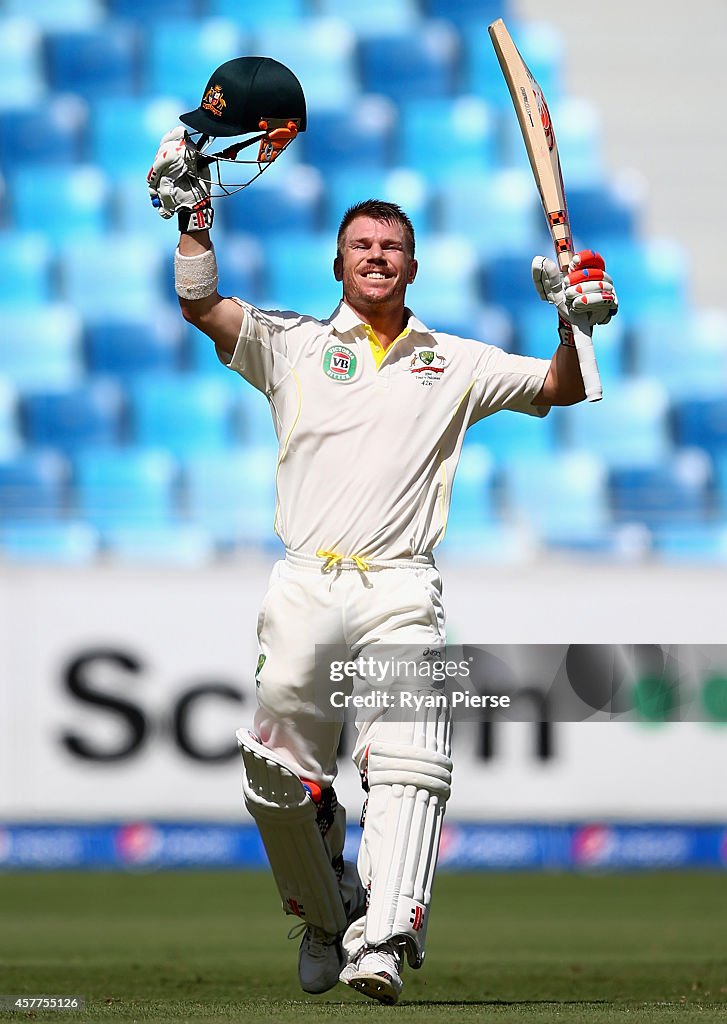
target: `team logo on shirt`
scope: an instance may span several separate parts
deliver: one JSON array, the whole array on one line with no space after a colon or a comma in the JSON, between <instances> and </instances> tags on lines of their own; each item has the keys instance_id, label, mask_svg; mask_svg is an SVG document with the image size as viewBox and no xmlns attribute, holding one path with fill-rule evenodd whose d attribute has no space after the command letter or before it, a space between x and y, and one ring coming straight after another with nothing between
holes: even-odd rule
<instances>
[{"instance_id":1,"label":"team logo on shirt","mask_svg":"<svg viewBox=\"0 0 727 1024\"><path fill-rule=\"evenodd\" d=\"M328 377L334 380L346 382L351 380L355 375L357 364L357 356L351 349L339 343L328 348L325 352L323 362L323 370Z\"/></svg>"},{"instance_id":2,"label":"team logo on shirt","mask_svg":"<svg viewBox=\"0 0 727 1024\"><path fill-rule=\"evenodd\" d=\"M446 363L445 357L431 350L419 350L414 352L409 363L410 374L415 375L423 386L431 386L434 380L438 380L445 371Z\"/></svg>"}]
</instances>

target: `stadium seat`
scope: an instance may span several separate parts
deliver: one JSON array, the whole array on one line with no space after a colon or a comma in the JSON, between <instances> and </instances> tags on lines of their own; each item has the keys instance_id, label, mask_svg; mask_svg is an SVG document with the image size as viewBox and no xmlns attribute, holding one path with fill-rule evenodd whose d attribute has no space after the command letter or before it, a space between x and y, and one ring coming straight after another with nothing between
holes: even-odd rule
<instances>
[{"instance_id":1,"label":"stadium seat","mask_svg":"<svg viewBox=\"0 0 727 1024\"><path fill-rule=\"evenodd\" d=\"M26 165L10 176L10 204L15 228L25 232L41 232L59 243L69 238L96 235L110 227L109 183L101 170L94 165L80 165L66 168L49 165ZM52 202L45 202L43 197L53 196Z\"/></svg>"},{"instance_id":2,"label":"stadium seat","mask_svg":"<svg viewBox=\"0 0 727 1024\"><path fill-rule=\"evenodd\" d=\"M52 32L46 36L48 82L54 90L79 94L95 102L96 98L103 96L131 95L137 91L139 85L138 62L140 47L140 38L136 27L127 22L118 21L113 23L107 22L97 28Z\"/></svg>"},{"instance_id":3,"label":"stadium seat","mask_svg":"<svg viewBox=\"0 0 727 1024\"><path fill-rule=\"evenodd\" d=\"M478 303L472 308L445 318L438 316L427 326L442 332L468 338L498 347L506 351L513 351L513 325L511 317L504 311L494 306Z\"/></svg>"},{"instance_id":4,"label":"stadium seat","mask_svg":"<svg viewBox=\"0 0 727 1024\"><path fill-rule=\"evenodd\" d=\"M727 450L715 454L717 455L713 456L713 475L714 489L719 513L727 520Z\"/></svg>"},{"instance_id":5,"label":"stadium seat","mask_svg":"<svg viewBox=\"0 0 727 1024\"><path fill-rule=\"evenodd\" d=\"M494 465L501 467L513 458L532 457L543 457L547 459L558 451L559 443L559 417L553 410L546 418L541 418L505 410L487 417L470 427L467 436L488 450Z\"/></svg>"},{"instance_id":6,"label":"stadium seat","mask_svg":"<svg viewBox=\"0 0 727 1024\"><path fill-rule=\"evenodd\" d=\"M152 319L135 317L132 310L124 316L98 320L88 326L86 340L86 355L89 372L98 376L114 376L124 380L146 373L168 373L181 369L183 321L178 311L171 307L162 309Z\"/></svg>"},{"instance_id":7,"label":"stadium seat","mask_svg":"<svg viewBox=\"0 0 727 1024\"><path fill-rule=\"evenodd\" d=\"M318 0L317 10L321 15L334 17L344 21L354 30L359 38L396 31L417 32L421 26L419 6L416 0L367 0L367 4L361 4L359 0Z\"/></svg>"},{"instance_id":8,"label":"stadium seat","mask_svg":"<svg viewBox=\"0 0 727 1024\"><path fill-rule=\"evenodd\" d=\"M418 243L417 252L419 267L416 279L407 292L407 301L424 323L436 329L439 323L452 323L455 319L464 317L473 318L478 308L476 255L468 240L460 236L443 234L428 234Z\"/></svg>"},{"instance_id":9,"label":"stadium seat","mask_svg":"<svg viewBox=\"0 0 727 1024\"><path fill-rule=\"evenodd\" d=\"M67 460L57 452L26 450L12 458L0 460L0 523L9 521L30 522L60 518L66 504L66 488L69 472Z\"/></svg>"},{"instance_id":10,"label":"stadium seat","mask_svg":"<svg viewBox=\"0 0 727 1024\"><path fill-rule=\"evenodd\" d=\"M640 214L640 197L636 190L629 187L625 178L622 185L617 181L610 179L606 181L574 182L568 181L567 200L572 230L588 245L588 238L598 238L600 245L606 239L635 238Z\"/></svg>"},{"instance_id":11,"label":"stadium seat","mask_svg":"<svg viewBox=\"0 0 727 1024\"><path fill-rule=\"evenodd\" d=\"M180 459L194 452L223 449L234 443L230 390L224 381L194 375L156 375L131 381L128 386L132 436L134 444L155 448L164 448Z\"/></svg>"},{"instance_id":12,"label":"stadium seat","mask_svg":"<svg viewBox=\"0 0 727 1024\"><path fill-rule=\"evenodd\" d=\"M159 528L173 524L176 516L176 502L175 485L176 465L169 453L163 450L116 448L94 448L80 451L74 459L74 488L78 513L101 532L103 538L107 530L135 527L144 528Z\"/></svg>"},{"instance_id":13,"label":"stadium seat","mask_svg":"<svg viewBox=\"0 0 727 1024\"><path fill-rule=\"evenodd\" d=\"M21 401L21 414L27 440L31 445L56 448L64 452L72 453L83 447L95 445L112 445L120 441L122 428L123 396L120 388L109 381L101 380L61 390L38 392L24 396Z\"/></svg>"},{"instance_id":14,"label":"stadium seat","mask_svg":"<svg viewBox=\"0 0 727 1024\"><path fill-rule=\"evenodd\" d=\"M323 184L320 173L313 167L298 167L291 172L275 173L281 169L274 167L241 195L218 201L216 207L227 230L249 233L263 239L277 233L316 231L320 226L323 189Z\"/></svg>"},{"instance_id":15,"label":"stadium seat","mask_svg":"<svg viewBox=\"0 0 727 1024\"><path fill-rule=\"evenodd\" d=\"M507 0L424 0L424 12L431 17L451 20L458 25L472 29L473 25L486 26L498 18L507 16Z\"/></svg>"},{"instance_id":16,"label":"stadium seat","mask_svg":"<svg viewBox=\"0 0 727 1024\"><path fill-rule=\"evenodd\" d=\"M267 446L260 450L253 447L246 447L221 454L207 453L191 456L184 464L184 476L187 513L191 522L207 530L217 543L226 547L261 542L267 544L273 535L273 523L275 512L275 455Z\"/></svg>"},{"instance_id":17,"label":"stadium seat","mask_svg":"<svg viewBox=\"0 0 727 1024\"><path fill-rule=\"evenodd\" d=\"M503 170L491 175L485 173L464 175L454 173L438 190L443 230L464 235L471 241L481 259L497 262L508 253L531 253L525 267L529 273L530 260L540 249L545 230L545 221L533 186L532 175L521 170ZM489 301L498 301L493 295L488 294L484 297Z\"/></svg>"},{"instance_id":18,"label":"stadium seat","mask_svg":"<svg viewBox=\"0 0 727 1024\"><path fill-rule=\"evenodd\" d=\"M334 279L332 267L336 252L335 235L302 233L297 235L271 236L266 247L266 288L262 306L267 309L294 310L301 313L322 318L328 317L341 299L341 285Z\"/></svg>"},{"instance_id":19,"label":"stadium seat","mask_svg":"<svg viewBox=\"0 0 727 1024\"><path fill-rule=\"evenodd\" d=\"M693 526L669 528L657 532L653 541L654 554L664 562L698 565L710 567L727 564L727 527L722 523L716 522L705 526Z\"/></svg>"},{"instance_id":20,"label":"stadium seat","mask_svg":"<svg viewBox=\"0 0 727 1024\"><path fill-rule=\"evenodd\" d=\"M383 96L366 95L356 99L348 109L323 111L312 120L305 133L300 137L306 162L315 165L325 174L341 169L357 171L393 167L396 148L397 111L393 103Z\"/></svg>"},{"instance_id":21,"label":"stadium seat","mask_svg":"<svg viewBox=\"0 0 727 1024\"><path fill-rule=\"evenodd\" d=\"M727 378L727 317L721 310L698 310L690 309L682 315L662 317L652 316L639 321L635 326L633 334L633 361L635 372L658 379L667 389L673 399L716 397L724 393L724 383Z\"/></svg>"},{"instance_id":22,"label":"stadium seat","mask_svg":"<svg viewBox=\"0 0 727 1024\"><path fill-rule=\"evenodd\" d=\"M459 39L455 29L443 22L426 22L414 36L404 29L399 32L360 39L358 48L362 91L387 95L397 103L418 98L452 97L459 87Z\"/></svg>"},{"instance_id":23,"label":"stadium seat","mask_svg":"<svg viewBox=\"0 0 727 1024\"><path fill-rule=\"evenodd\" d=\"M16 455L21 448L21 440L17 413L18 401L17 391L10 380L0 375L0 459L7 459Z\"/></svg>"},{"instance_id":24,"label":"stadium seat","mask_svg":"<svg viewBox=\"0 0 727 1024\"><path fill-rule=\"evenodd\" d=\"M529 454L509 459L503 469L506 518L533 530L546 543L569 546L599 540L609 525L606 470L601 460L589 451L555 453L549 457Z\"/></svg>"},{"instance_id":25,"label":"stadium seat","mask_svg":"<svg viewBox=\"0 0 727 1024\"><path fill-rule=\"evenodd\" d=\"M95 560L99 547L98 536L92 527L80 521L51 521L41 523L13 522L0 525L0 558L12 563L25 564L87 565Z\"/></svg>"},{"instance_id":26,"label":"stadium seat","mask_svg":"<svg viewBox=\"0 0 727 1024\"><path fill-rule=\"evenodd\" d=\"M612 510L616 521L640 522L653 531L681 529L691 525L706 523L709 511L711 464L707 454L697 449L680 449L662 463L646 468L628 468L612 471L609 480Z\"/></svg>"},{"instance_id":27,"label":"stadium seat","mask_svg":"<svg viewBox=\"0 0 727 1024\"><path fill-rule=\"evenodd\" d=\"M199 104L206 85L214 70L227 61L247 52L253 52L242 28L232 21L234 5L225 4L224 17L201 20L187 18L182 11L164 26L164 31L154 32L149 38L144 61L144 87L150 97L179 97L182 103L168 127L173 127L180 113L196 108ZM246 4L246 11L256 5ZM138 0L122 0L128 4Z\"/></svg>"},{"instance_id":28,"label":"stadium seat","mask_svg":"<svg viewBox=\"0 0 727 1024\"><path fill-rule=\"evenodd\" d=\"M676 440L679 445L700 447L716 457L720 457L727 449L727 400L721 394L720 397L687 399L678 402L675 407Z\"/></svg>"},{"instance_id":29,"label":"stadium seat","mask_svg":"<svg viewBox=\"0 0 727 1024\"><path fill-rule=\"evenodd\" d=\"M518 352L540 358L550 359L559 343L557 331L558 316L554 307L538 299L533 288L531 302L522 305L516 312L515 321ZM623 375L625 367L626 333L618 316L608 324L595 327L593 335L599 371L604 384L617 383Z\"/></svg>"},{"instance_id":30,"label":"stadium seat","mask_svg":"<svg viewBox=\"0 0 727 1024\"><path fill-rule=\"evenodd\" d=\"M516 319L516 327L522 332L520 314L531 315L535 321L553 323L554 310L539 299L533 283L531 268L533 256L551 251L546 246L540 247L540 241L533 238L531 244L525 244L518 250L493 254L481 261L479 278L481 294L486 301L508 310ZM522 350L532 355L528 348Z\"/></svg>"},{"instance_id":31,"label":"stadium seat","mask_svg":"<svg viewBox=\"0 0 727 1024\"><path fill-rule=\"evenodd\" d=\"M689 265L683 248L677 242L661 239L640 240L608 238L602 243L597 236L588 241L588 247L598 250L605 258L607 269L613 278L619 298L619 319L628 329L650 318L683 317L688 311ZM634 267L640 268L637 276L633 272Z\"/></svg>"},{"instance_id":32,"label":"stadium seat","mask_svg":"<svg viewBox=\"0 0 727 1024\"><path fill-rule=\"evenodd\" d=\"M202 13L205 6L204 0L155 0L154 14L157 19L168 18L173 28L177 19L191 18ZM111 17L136 20L146 25L149 17L149 8L145 0L106 0ZM164 26L164 35L168 32L170 25L167 21Z\"/></svg>"},{"instance_id":33,"label":"stadium seat","mask_svg":"<svg viewBox=\"0 0 727 1024\"><path fill-rule=\"evenodd\" d=\"M158 527L124 526L110 527L105 531L103 539L104 554L112 563L133 564L143 567L164 565L196 568L209 564L215 556L213 540L206 531L192 524L176 524Z\"/></svg>"},{"instance_id":34,"label":"stadium seat","mask_svg":"<svg viewBox=\"0 0 727 1024\"><path fill-rule=\"evenodd\" d=\"M152 99L134 99L123 96L102 97L95 101L90 127L91 159L114 181L122 181L128 178L135 179L137 188L151 212L145 179L163 135L178 124L178 118L184 104L169 93ZM146 224L126 225L131 229L148 229ZM146 217L146 222L151 223L152 218ZM119 145L119 139L123 139L123 145Z\"/></svg>"},{"instance_id":35,"label":"stadium seat","mask_svg":"<svg viewBox=\"0 0 727 1024\"><path fill-rule=\"evenodd\" d=\"M308 0L268 0L263 4L255 3L231 4L226 0L206 0L206 9L208 16L216 16L237 19L243 28L266 31L280 23L293 22L301 31L305 31L305 17L310 11ZM287 64L288 63L273 50L258 46L257 53L274 54L276 58Z\"/></svg>"},{"instance_id":36,"label":"stadium seat","mask_svg":"<svg viewBox=\"0 0 727 1024\"><path fill-rule=\"evenodd\" d=\"M138 232L134 235L110 234L84 239L69 239L60 247L59 256L62 297L89 320L126 315L131 308L137 316L151 316L157 313L160 303L163 265L169 254L166 249ZM175 243L170 240L172 250Z\"/></svg>"},{"instance_id":37,"label":"stadium seat","mask_svg":"<svg viewBox=\"0 0 727 1024\"><path fill-rule=\"evenodd\" d=\"M45 162L55 167L79 162L83 154L88 118L88 107L84 100L75 95L50 96L47 101L32 107L20 106L0 111L0 161L8 169L26 164L37 165Z\"/></svg>"},{"instance_id":38,"label":"stadium seat","mask_svg":"<svg viewBox=\"0 0 727 1024\"><path fill-rule=\"evenodd\" d=\"M448 550L466 549L476 544L487 524L496 520L498 515L495 502L494 481L494 462L487 448L481 444L468 441L463 447L453 486L445 536Z\"/></svg>"},{"instance_id":39,"label":"stadium seat","mask_svg":"<svg viewBox=\"0 0 727 1024\"><path fill-rule=\"evenodd\" d=\"M567 410L564 417L568 447L587 450L600 457L613 469L633 467L649 467L663 462L671 448L672 443L668 419L669 403L665 389L659 382L649 379L625 378L608 393L608 401L593 403L582 403Z\"/></svg>"},{"instance_id":40,"label":"stadium seat","mask_svg":"<svg viewBox=\"0 0 727 1024\"><path fill-rule=\"evenodd\" d=\"M570 190L581 184L588 186L603 178L604 172L601 145L603 134L599 110L595 105L581 98L565 97L558 102L551 100L549 107L555 131L562 170L570 199ZM529 172L530 166L519 125L513 110L501 113L501 124L503 129L502 148L503 159L507 164ZM576 239L581 228L574 218L572 226ZM586 241L587 247L596 248Z\"/></svg>"},{"instance_id":41,"label":"stadium seat","mask_svg":"<svg viewBox=\"0 0 727 1024\"><path fill-rule=\"evenodd\" d=\"M278 444L273 421L273 414L267 398L242 379L235 380L236 375L230 374L235 385L234 406L239 426L239 434L245 445L261 450L266 447L270 450L270 455L273 465L277 462Z\"/></svg>"},{"instance_id":42,"label":"stadium seat","mask_svg":"<svg viewBox=\"0 0 727 1024\"><path fill-rule=\"evenodd\" d=\"M4 10L0 17L0 109L26 109L30 113L46 94L41 32L38 25L30 18L8 16Z\"/></svg>"},{"instance_id":43,"label":"stadium seat","mask_svg":"<svg viewBox=\"0 0 727 1024\"><path fill-rule=\"evenodd\" d=\"M56 30L84 29L98 25L103 19L105 12L102 0L65 0L61 3L56 0L33 0L32 8L23 0L4 0L3 7L8 14L26 17L31 13L33 22L45 32Z\"/></svg>"},{"instance_id":44,"label":"stadium seat","mask_svg":"<svg viewBox=\"0 0 727 1024\"><path fill-rule=\"evenodd\" d=\"M482 99L472 96L462 96L449 100L440 98L430 99L413 99L403 105L400 121L401 142L400 147L401 163L421 173L432 184L444 184L455 174L460 177L471 174L479 175L495 170L497 159L496 125L491 110Z\"/></svg>"},{"instance_id":45,"label":"stadium seat","mask_svg":"<svg viewBox=\"0 0 727 1024\"><path fill-rule=\"evenodd\" d=\"M30 234L3 230L0 234L0 304L5 309L16 307L23 309L49 303L54 296L51 276L52 256L50 241L42 234L36 233Z\"/></svg>"},{"instance_id":46,"label":"stadium seat","mask_svg":"<svg viewBox=\"0 0 727 1024\"><path fill-rule=\"evenodd\" d=\"M329 108L349 109L358 91L355 61L355 35L349 27L336 19L310 18L296 22L288 21L277 22L268 14L267 6L260 5L260 17L265 21L254 33L257 52L264 54L274 54L276 59L290 68L301 82L306 98L308 110L316 113Z\"/></svg>"},{"instance_id":47,"label":"stadium seat","mask_svg":"<svg viewBox=\"0 0 727 1024\"><path fill-rule=\"evenodd\" d=\"M411 219L417 238L422 237L432 229L431 202L431 191L420 174L407 168L398 168L391 170L359 170L355 168L339 168L326 174L326 228L337 233L343 214L352 205L366 199L377 198L400 205Z\"/></svg>"},{"instance_id":48,"label":"stadium seat","mask_svg":"<svg viewBox=\"0 0 727 1024\"><path fill-rule=\"evenodd\" d=\"M71 307L59 305L46 305L29 308L17 308L5 311L3 318L3 340L0 346L0 375L6 375L18 389L26 391L68 386L79 381L84 371L82 345L82 325L79 317Z\"/></svg>"}]
</instances>

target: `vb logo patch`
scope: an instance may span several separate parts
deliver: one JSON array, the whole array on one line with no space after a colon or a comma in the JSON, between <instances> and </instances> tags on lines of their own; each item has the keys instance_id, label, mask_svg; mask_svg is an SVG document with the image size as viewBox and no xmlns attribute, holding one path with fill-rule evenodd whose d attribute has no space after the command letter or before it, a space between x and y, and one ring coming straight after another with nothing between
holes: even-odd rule
<instances>
[{"instance_id":1,"label":"vb logo patch","mask_svg":"<svg viewBox=\"0 0 727 1024\"><path fill-rule=\"evenodd\" d=\"M328 348L325 352L323 362L323 370L328 377L334 380L345 382L351 381L355 374L357 366L357 356L350 348L338 344Z\"/></svg>"}]
</instances>

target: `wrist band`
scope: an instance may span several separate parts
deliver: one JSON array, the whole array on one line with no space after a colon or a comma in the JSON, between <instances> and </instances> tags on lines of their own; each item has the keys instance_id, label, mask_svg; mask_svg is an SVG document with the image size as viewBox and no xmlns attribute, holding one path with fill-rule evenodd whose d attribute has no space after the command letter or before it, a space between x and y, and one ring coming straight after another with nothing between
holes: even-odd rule
<instances>
[{"instance_id":1,"label":"wrist band","mask_svg":"<svg viewBox=\"0 0 727 1024\"><path fill-rule=\"evenodd\" d=\"M208 198L200 205L190 210L188 209L180 210L177 215L179 232L190 233L203 230L209 230L212 226L214 218L214 210Z\"/></svg>"},{"instance_id":2,"label":"wrist band","mask_svg":"<svg viewBox=\"0 0 727 1024\"><path fill-rule=\"evenodd\" d=\"M183 256L176 249L174 259L174 279L176 292L182 299L195 300L204 298L215 293L218 283L218 272L214 247L196 256Z\"/></svg>"}]
</instances>

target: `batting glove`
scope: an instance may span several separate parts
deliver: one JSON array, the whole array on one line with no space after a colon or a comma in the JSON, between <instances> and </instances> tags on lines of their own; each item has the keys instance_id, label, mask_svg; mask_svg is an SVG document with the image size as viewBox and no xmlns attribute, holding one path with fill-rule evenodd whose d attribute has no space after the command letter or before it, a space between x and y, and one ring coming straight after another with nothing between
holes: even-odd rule
<instances>
[{"instance_id":1,"label":"batting glove","mask_svg":"<svg viewBox=\"0 0 727 1024\"><path fill-rule=\"evenodd\" d=\"M541 299L555 305L559 313L559 333L564 344L574 344L572 325L589 328L599 324L606 324L618 312L618 301L610 275L606 272L603 257L590 250L582 250L572 257L566 274L562 274L554 261L546 257L538 256L532 262L532 273L534 284Z\"/></svg>"},{"instance_id":2,"label":"batting glove","mask_svg":"<svg viewBox=\"0 0 727 1024\"><path fill-rule=\"evenodd\" d=\"M185 129L179 125L163 136L152 166L147 176L148 188L151 202L162 218L169 219L177 212L180 230L191 232L211 228L214 212L211 206L209 173L204 166L198 168L198 152L188 144Z\"/></svg>"}]
</instances>

